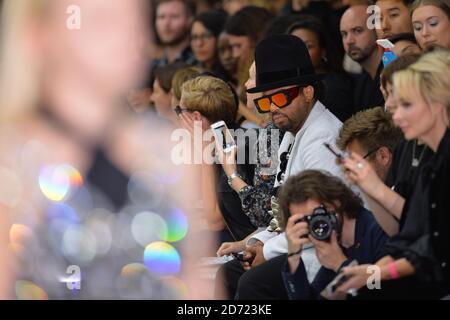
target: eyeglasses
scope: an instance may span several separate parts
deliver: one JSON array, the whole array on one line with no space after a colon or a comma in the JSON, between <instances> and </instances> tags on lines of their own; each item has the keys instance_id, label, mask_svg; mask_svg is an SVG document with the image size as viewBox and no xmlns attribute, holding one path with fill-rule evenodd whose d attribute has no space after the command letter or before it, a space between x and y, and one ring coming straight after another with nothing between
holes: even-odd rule
<instances>
[{"instance_id":1,"label":"eyeglasses","mask_svg":"<svg viewBox=\"0 0 450 320\"><path fill-rule=\"evenodd\" d=\"M282 108L287 106L299 95L300 87L295 87L278 91L269 95L265 95L261 97L253 100L259 113L265 113L270 112L270 107L272 103L278 107L278 108Z\"/></svg>"},{"instance_id":2,"label":"eyeglasses","mask_svg":"<svg viewBox=\"0 0 450 320\"><path fill-rule=\"evenodd\" d=\"M174 109L174 110L178 117L183 111L188 111L188 109L184 109L179 106L176 106Z\"/></svg>"},{"instance_id":3,"label":"eyeglasses","mask_svg":"<svg viewBox=\"0 0 450 320\"><path fill-rule=\"evenodd\" d=\"M363 158L365 159L367 158L380 149L382 147L377 147L373 149L368 152Z\"/></svg>"},{"instance_id":4,"label":"eyeglasses","mask_svg":"<svg viewBox=\"0 0 450 320\"><path fill-rule=\"evenodd\" d=\"M213 34L210 32L208 31L201 34L192 34L191 37L191 42L194 42L200 40L204 41L209 39L213 37Z\"/></svg>"}]
</instances>

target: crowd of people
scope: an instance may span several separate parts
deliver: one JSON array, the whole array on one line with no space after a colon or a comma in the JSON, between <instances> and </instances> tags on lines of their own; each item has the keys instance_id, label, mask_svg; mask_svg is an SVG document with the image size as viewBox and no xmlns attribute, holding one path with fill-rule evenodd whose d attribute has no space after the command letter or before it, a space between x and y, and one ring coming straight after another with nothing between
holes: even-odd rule
<instances>
[{"instance_id":1,"label":"crowd of people","mask_svg":"<svg viewBox=\"0 0 450 320\"><path fill-rule=\"evenodd\" d=\"M78 0L83 18L79 31L66 29L66 0L57 5L48 0L4 1L2 11L1 99L0 114L1 182L0 209L8 213L0 219L1 232L9 233L9 240L0 244L0 255L15 262L0 268L0 293L10 298L12 282L17 297L69 297L73 294L56 285L48 269L60 274L69 264L82 266L87 288L79 293L80 298L204 298L207 285L196 263L203 257L225 257L214 278L214 298L235 300L260 299L449 299L450 291L450 133L450 0L179 0L119 1L111 6L105 1ZM231 131L236 141L227 151L211 127L219 124ZM181 152L174 144L174 136L183 136ZM182 163L173 163L178 150L184 155ZM114 20L107 28L99 21ZM109 265L110 272L99 273Z\"/></svg>"}]
</instances>

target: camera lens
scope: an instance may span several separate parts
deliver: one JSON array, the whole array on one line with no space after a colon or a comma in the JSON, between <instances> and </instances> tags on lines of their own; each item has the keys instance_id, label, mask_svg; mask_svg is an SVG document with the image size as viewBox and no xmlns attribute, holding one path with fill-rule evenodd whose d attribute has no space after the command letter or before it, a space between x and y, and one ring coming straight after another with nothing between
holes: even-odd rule
<instances>
[{"instance_id":1,"label":"camera lens","mask_svg":"<svg viewBox=\"0 0 450 320\"><path fill-rule=\"evenodd\" d=\"M309 227L310 233L315 239L320 240L326 240L330 238L332 231L333 227L329 218L325 216L318 216L312 218L309 224Z\"/></svg>"}]
</instances>

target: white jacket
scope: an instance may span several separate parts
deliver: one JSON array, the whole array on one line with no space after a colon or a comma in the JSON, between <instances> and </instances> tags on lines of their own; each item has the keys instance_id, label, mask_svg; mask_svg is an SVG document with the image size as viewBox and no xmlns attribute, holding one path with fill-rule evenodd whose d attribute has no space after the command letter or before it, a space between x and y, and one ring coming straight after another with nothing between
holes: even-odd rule
<instances>
[{"instance_id":1,"label":"white jacket","mask_svg":"<svg viewBox=\"0 0 450 320\"><path fill-rule=\"evenodd\" d=\"M342 123L319 101L317 101L304 124L295 136L291 133L287 132L282 141L278 152L278 156L287 150L292 141L294 142L287 165L285 173L285 180L290 176L308 169L324 170L332 174L343 178L342 172L340 168L336 163L336 157L324 146L324 142L335 145ZM284 233L279 234L265 230L254 235L249 241L249 245L257 239L264 243L263 253L266 260L287 252L287 241ZM278 182L275 182L276 187Z\"/></svg>"}]
</instances>

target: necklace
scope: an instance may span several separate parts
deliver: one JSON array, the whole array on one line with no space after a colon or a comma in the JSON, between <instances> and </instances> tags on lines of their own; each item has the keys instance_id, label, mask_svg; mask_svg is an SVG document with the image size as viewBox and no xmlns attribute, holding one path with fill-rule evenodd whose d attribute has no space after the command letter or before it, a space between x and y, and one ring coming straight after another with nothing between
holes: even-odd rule
<instances>
[{"instance_id":1,"label":"necklace","mask_svg":"<svg viewBox=\"0 0 450 320\"><path fill-rule=\"evenodd\" d=\"M412 158L412 166L414 167L418 167L422 159L427 148L427 145L425 145L419 157L420 158L416 158L416 152L417 140L415 140L413 145Z\"/></svg>"}]
</instances>

